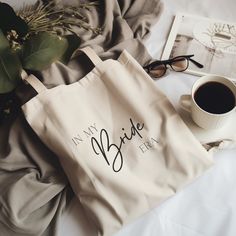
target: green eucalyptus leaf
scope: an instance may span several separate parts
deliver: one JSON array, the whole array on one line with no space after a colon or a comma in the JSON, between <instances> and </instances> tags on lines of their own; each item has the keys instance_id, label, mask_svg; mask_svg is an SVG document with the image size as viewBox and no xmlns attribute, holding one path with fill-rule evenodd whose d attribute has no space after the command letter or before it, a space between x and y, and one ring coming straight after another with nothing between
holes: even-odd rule
<instances>
[{"instance_id":1,"label":"green eucalyptus leaf","mask_svg":"<svg viewBox=\"0 0 236 236\"><path fill-rule=\"evenodd\" d=\"M66 50L68 46L67 40L57 36L46 32L42 32L32 37L26 41L22 48L21 56L22 60L23 68L27 69L40 71L46 68L52 63L59 59L63 55Z\"/></svg>"},{"instance_id":2,"label":"green eucalyptus leaf","mask_svg":"<svg viewBox=\"0 0 236 236\"><path fill-rule=\"evenodd\" d=\"M1 52L5 50L9 49L10 45L9 47L9 42L8 41L4 35L1 29L0 30L0 52Z\"/></svg>"},{"instance_id":3,"label":"green eucalyptus leaf","mask_svg":"<svg viewBox=\"0 0 236 236\"><path fill-rule=\"evenodd\" d=\"M18 84L20 80L20 73L22 69L20 61L16 53L12 52L9 46L9 44L7 40L1 30L0 31L0 93L6 93L12 91Z\"/></svg>"},{"instance_id":4,"label":"green eucalyptus leaf","mask_svg":"<svg viewBox=\"0 0 236 236\"><path fill-rule=\"evenodd\" d=\"M1 29L3 33L5 33L10 30L12 25L13 25L13 19L16 18L16 14L11 6L6 3L4 3L0 2L0 29Z\"/></svg>"},{"instance_id":5,"label":"green eucalyptus leaf","mask_svg":"<svg viewBox=\"0 0 236 236\"><path fill-rule=\"evenodd\" d=\"M22 37L26 36L27 32L28 34L29 28L27 24L22 18L17 16L14 20L14 26L13 24L12 29L16 31L19 36Z\"/></svg>"},{"instance_id":6,"label":"green eucalyptus leaf","mask_svg":"<svg viewBox=\"0 0 236 236\"><path fill-rule=\"evenodd\" d=\"M69 61L72 55L76 49L80 46L81 40L76 34L72 34L68 35L64 36L64 37L67 41L68 46L66 50L60 59L61 62L65 64L67 64Z\"/></svg>"},{"instance_id":7,"label":"green eucalyptus leaf","mask_svg":"<svg viewBox=\"0 0 236 236\"><path fill-rule=\"evenodd\" d=\"M13 8L9 5L6 3L1 3L0 1L0 28L5 35L6 35L8 31L15 30L20 37L22 37L26 35L28 31L28 26L26 22L23 19L16 15Z\"/></svg>"}]
</instances>

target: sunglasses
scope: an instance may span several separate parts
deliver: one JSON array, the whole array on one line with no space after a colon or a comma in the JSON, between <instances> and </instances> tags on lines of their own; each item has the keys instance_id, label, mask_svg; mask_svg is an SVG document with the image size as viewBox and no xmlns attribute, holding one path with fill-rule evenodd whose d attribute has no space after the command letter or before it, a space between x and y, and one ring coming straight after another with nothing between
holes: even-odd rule
<instances>
[{"instance_id":1,"label":"sunglasses","mask_svg":"<svg viewBox=\"0 0 236 236\"><path fill-rule=\"evenodd\" d=\"M148 73L151 77L158 78L162 76L166 73L167 67L168 69L167 65L169 65L171 69L177 72L181 72L185 71L188 67L189 65L189 61L191 62L199 68L203 68L203 65L196 61L191 58L195 55L181 55L183 56L178 56L171 59L165 60L158 60L151 63L150 64L143 67Z\"/></svg>"}]
</instances>

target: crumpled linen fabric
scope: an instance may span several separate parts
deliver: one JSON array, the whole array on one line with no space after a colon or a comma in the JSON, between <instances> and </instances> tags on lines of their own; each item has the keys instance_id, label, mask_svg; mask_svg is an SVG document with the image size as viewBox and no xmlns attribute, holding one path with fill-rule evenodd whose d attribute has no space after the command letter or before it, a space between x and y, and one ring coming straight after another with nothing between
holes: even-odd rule
<instances>
[{"instance_id":1,"label":"crumpled linen fabric","mask_svg":"<svg viewBox=\"0 0 236 236\"><path fill-rule=\"evenodd\" d=\"M103 33L96 35L81 28L74 28L74 31L77 32L81 39L81 43L80 47L90 46L95 50L99 57L104 60L111 59L117 59L121 52L125 49L142 65L143 65L151 61L152 59L144 45L144 41L150 33L151 26L156 23L163 9L163 3L159 0L134 0L104 0L99 2L98 6L91 8L91 11L84 11L83 13L87 18L89 24L93 27L101 27ZM59 84L70 84L80 79L92 68L87 65L91 65L84 55L80 55L75 57L69 62L67 66L59 62L54 63L52 66L38 75L47 87L53 87ZM55 0L56 7L62 5L65 7L69 4L76 4L77 0ZM73 78L67 75L73 73L75 77Z\"/></svg>"},{"instance_id":2,"label":"crumpled linen fabric","mask_svg":"<svg viewBox=\"0 0 236 236\"><path fill-rule=\"evenodd\" d=\"M72 195L71 191L68 187L67 180L54 154L44 146L28 125L25 120L22 114L18 114L6 123L0 125L0 205L1 209L0 220L0 224L1 234L5 236L24 235L42 235L46 231L50 232L54 231L57 223L56 218L59 216ZM52 223L49 228L50 221Z\"/></svg>"},{"instance_id":3,"label":"crumpled linen fabric","mask_svg":"<svg viewBox=\"0 0 236 236\"><path fill-rule=\"evenodd\" d=\"M0 206L1 210L0 217L0 234L7 236L19 236L23 235L38 236L40 235L49 236L57 235L57 229L58 219L70 200L73 196L72 191L56 157L40 140L28 125L19 108L12 117L0 124ZM102 26L104 31L99 35L94 35L82 29L74 29L81 35L81 48L88 45L94 48L103 59L114 58L118 56L123 49L127 49L142 65L152 59L151 58L144 46L143 41L148 35L150 31L150 27L157 21L162 10L163 6L160 0L104 0L99 2L99 6L85 13L89 19L89 23L93 26ZM51 87L61 84L67 84L72 83L80 79L89 68L87 68L88 63L83 56L76 56L71 60L67 66L57 61L47 69L38 74L39 78L44 82L46 86ZM18 89L17 93L23 103L34 94L29 86L23 86ZM57 4L72 4L77 1L57 1ZM71 72L74 76L67 76Z\"/></svg>"}]
</instances>

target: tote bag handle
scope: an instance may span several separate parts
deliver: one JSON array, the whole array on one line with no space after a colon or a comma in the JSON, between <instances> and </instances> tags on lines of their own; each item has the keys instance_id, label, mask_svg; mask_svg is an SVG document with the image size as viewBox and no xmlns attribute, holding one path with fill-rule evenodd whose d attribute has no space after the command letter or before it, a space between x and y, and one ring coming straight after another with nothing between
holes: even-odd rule
<instances>
[{"instance_id":1,"label":"tote bag handle","mask_svg":"<svg viewBox=\"0 0 236 236\"><path fill-rule=\"evenodd\" d=\"M22 79L32 86L37 93L40 93L46 90L47 90L46 86L37 78L33 75L29 75L29 77L27 74L23 69L21 74L22 78ZM74 57L82 52L89 58L94 65L95 66L103 62L93 49L89 47L84 47L86 48L78 49L76 52L73 56Z\"/></svg>"}]
</instances>

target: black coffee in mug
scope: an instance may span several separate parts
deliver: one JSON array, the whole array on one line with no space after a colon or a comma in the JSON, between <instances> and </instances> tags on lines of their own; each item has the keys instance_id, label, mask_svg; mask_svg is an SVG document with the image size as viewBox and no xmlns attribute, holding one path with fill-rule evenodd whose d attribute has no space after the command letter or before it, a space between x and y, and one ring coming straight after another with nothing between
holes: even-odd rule
<instances>
[{"instance_id":1,"label":"black coffee in mug","mask_svg":"<svg viewBox=\"0 0 236 236\"><path fill-rule=\"evenodd\" d=\"M234 108L236 103L234 93L225 85L219 82L207 82L199 87L196 91L194 95L194 99L195 101L198 105L200 107L204 110L210 113L217 114L222 114L228 112Z\"/></svg>"}]
</instances>

